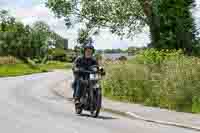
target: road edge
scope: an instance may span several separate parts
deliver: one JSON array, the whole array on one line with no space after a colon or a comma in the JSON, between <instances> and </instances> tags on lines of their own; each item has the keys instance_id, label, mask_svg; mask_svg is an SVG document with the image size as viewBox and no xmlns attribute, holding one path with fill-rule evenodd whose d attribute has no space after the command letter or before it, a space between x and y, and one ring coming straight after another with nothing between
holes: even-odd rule
<instances>
[{"instance_id":1,"label":"road edge","mask_svg":"<svg viewBox=\"0 0 200 133\"><path fill-rule=\"evenodd\" d=\"M182 128L198 131L200 131L200 127L190 126L192 125L187 125L179 123L164 121L152 119L146 118L136 114L132 112L126 112L122 111L109 108L103 106L102 109L104 111L119 115L127 117L132 119L136 119L148 122L164 125L173 126L177 127ZM56 87L55 87L50 90L56 95L61 97L65 99L68 99L63 93L56 89ZM59 84L58 82L56 85Z\"/></svg>"}]
</instances>

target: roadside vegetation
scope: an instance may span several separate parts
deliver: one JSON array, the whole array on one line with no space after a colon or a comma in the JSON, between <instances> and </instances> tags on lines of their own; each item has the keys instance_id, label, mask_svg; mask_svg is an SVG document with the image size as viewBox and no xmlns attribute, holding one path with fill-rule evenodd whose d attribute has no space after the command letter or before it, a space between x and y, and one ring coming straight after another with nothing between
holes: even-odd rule
<instances>
[{"instance_id":1,"label":"roadside vegetation","mask_svg":"<svg viewBox=\"0 0 200 133\"><path fill-rule=\"evenodd\" d=\"M32 64L30 63L26 63L23 61L11 56L6 56L8 57L0 57L0 77L14 76L18 76L30 74L37 73L47 72L51 71L55 69L67 69L71 68L71 63L66 62L54 61L48 61L44 64L36 64L32 62Z\"/></svg>"},{"instance_id":2,"label":"roadside vegetation","mask_svg":"<svg viewBox=\"0 0 200 133\"><path fill-rule=\"evenodd\" d=\"M185 56L181 50L178 51L174 50L165 50L160 51L153 49L149 49L142 52L132 59L126 62L110 63L106 65L107 76L105 78L102 83L104 95L112 99L128 102L135 103L139 103L148 106L153 106L157 107L166 108L172 110L187 112L199 113L200 111L200 58L196 57L189 56Z\"/></svg>"},{"instance_id":3,"label":"roadside vegetation","mask_svg":"<svg viewBox=\"0 0 200 133\"><path fill-rule=\"evenodd\" d=\"M66 39L62 37L53 31L51 29L45 22L39 21L36 22L32 25L25 25L21 22L16 20L13 16L10 15L8 11L0 9L0 77L11 76L15 76L50 71L54 69L68 69L70 66L73 59L73 50L68 49L66 42L65 44Z\"/></svg>"}]
</instances>

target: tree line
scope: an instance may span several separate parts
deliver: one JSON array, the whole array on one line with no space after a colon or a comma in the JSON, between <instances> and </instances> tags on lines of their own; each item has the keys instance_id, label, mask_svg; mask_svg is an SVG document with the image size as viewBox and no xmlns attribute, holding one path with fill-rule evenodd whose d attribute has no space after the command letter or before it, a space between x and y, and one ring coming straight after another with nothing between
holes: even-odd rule
<instances>
[{"instance_id":1,"label":"tree line","mask_svg":"<svg viewBox=\"0 0 200 133\"><path fill-rule=\"evenodd\" d=\"M126 49L118 49L120 48L116 49L111 49L97 50L97 53L101 53L99 54L104 53L112 53L110 54L115 53L127 53L134 54L139 51L144 49L144 47L130 47Z\"/></svg>"},{"instance_id":2,"label":"tree line","mask_svg":"<svg viewBox=\"0 0 200 133\"><path fill-rule=\"evenodd\" d=\"M51 51L49 53L49 49L54 48L60 49L63 50L64 48L64 38L59 35L50 29L49 25L44 22L40 21L35 22L32 26L23 24L22 22L17 21L14 17L10 15L8 11L4 10L0 10L0 56L4 56L11 55L17 57L21 59L31 58L32 59L41 59L47 56Z\"/></svg>"}]
</instances>

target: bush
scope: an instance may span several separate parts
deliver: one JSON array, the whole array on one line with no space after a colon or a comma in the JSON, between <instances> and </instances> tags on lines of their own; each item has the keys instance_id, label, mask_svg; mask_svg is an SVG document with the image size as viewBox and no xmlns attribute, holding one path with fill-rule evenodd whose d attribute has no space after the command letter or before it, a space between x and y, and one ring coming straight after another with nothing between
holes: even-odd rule
<instances>
[{"instance_id":1,"label":"bush","mask_svg":"<svg viewBox=\"0 0 200 133\"><path fill-rule=\"evenodd\" d=\"M51 50L49 53L49 54L53 60L63 61L67 61L68 59L66 53L67 52L63 49L58 48Z\"/></svg>"},{"instance_id":2,"label":"bush","mask_svg":"<svg viewBox=\"0 0 200 133\"><path fill-rule=\"evenodd\" d=\"M36 63L32 60L29 58L28 59L27 57L26 62L32 69L37 69L38 67Z\"/></svg>"},{"instance_id":3,"label":"bush","mask_svg":"<svg viewBox=\"0 0 200 133\"><path fill-rule=\"evenodd\" d=\"M182 50L177 50L179 51L173 50L164 49L160 51L159 51L155 49L151 48L141 52L141 53L136 56L137 63L148 64L160 64L164 62L166 60L168 60L181 57L183 56L183 54Z\"/></svg>"},{"instance_id":4,"label":"bush","mask_svg":"<svg viewBox=\"0 0 200 133\"><path fill-rule=\"evenodd\" d=\"M98 53L96 55L95 53L95 58L98 60L102 60L103 56L102 58L102 54Z\"/></svg>"},{"instance_id":5,"label":"bush","mask_svg":"<svg viewBox=\"0 0 200 133\"><path fill-rule=\"evenodd\" d=\"M12 56L0 56L0 65L12 64L16 64L21 63L19 62L21 61L16 58Z\"/></svg>"},{"instance_id":6,"label":"bush","mask_svg":"<svg viewBox=\"0 0 200 133\"><path fill-rule=\"evenodd\" d=\"M42 61L43 60L39 58L36 58L32 59L33 62L37 64L40 64Z\"/></svg>"},{"instance_id":7,"label":"bush","mask_svg":"<svg viewBox=\"0 0 200 133\"><path fill-rule=\"evenodd\" d=\"M123 61L127 61L127 57L126 56L122 56L118 58L118 60Z\"/></svg>"},{"instance_id":8,"label":"bush","mask_svg":"<svg viewBox=\"0 0 200 133\"><path fill-rule=\"evenodd\" d=\"M71 63L76 59L76 55L74 54L69 54L71 53L67 54L66 59L66 61Z\"/></svg>"},{"instance_id":9,"label":"bush","mask_svg":"<svg viewBox=\"0 0 200 133\"><path fill-rule=\"evenodd\" d=\"M200 65L200 59L196 57L188 57L183 55L181 51L157 51L153 49L142 52L136 58L131 60L124 64L110 64L106 66L107 75L102 82L103 90L105 95L109 97L130 102L141 103L145 105L152 106L158 106L162 108L165 108L179 111L190 112L200 112L200 90Z\"/></svg>"}]
</instances>

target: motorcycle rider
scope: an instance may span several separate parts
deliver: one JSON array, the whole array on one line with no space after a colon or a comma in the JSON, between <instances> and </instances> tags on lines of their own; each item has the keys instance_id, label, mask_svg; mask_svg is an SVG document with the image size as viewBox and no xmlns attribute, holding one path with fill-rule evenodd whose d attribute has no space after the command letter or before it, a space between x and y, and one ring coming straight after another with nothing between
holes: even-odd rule
<instances>
[{"instance_id":1,"label":"motorcycle rider","mask_svg":"<svg viewBox=\"0 0 200 133\"><path fill-rule=\"evenodd\" d=\"M92 46L93 41L92 40L87 43L87 44L83 46L83 55L77 58L76 59L74 62L73 68L72 69L73 71L82 69L87 70L89 70L90 67L95 65L99 65L97 61L93 56L93 55L95 51L93 44ZM73 95L75 99L75 104L79 104L80 103L81 91L82 88L81 83L79 79L82 75L83 76L85 75L82 73L75 73L74 71L74 78L75 76L73 85L74 87L74 93Z\"/></svg>"}]
</instances>

